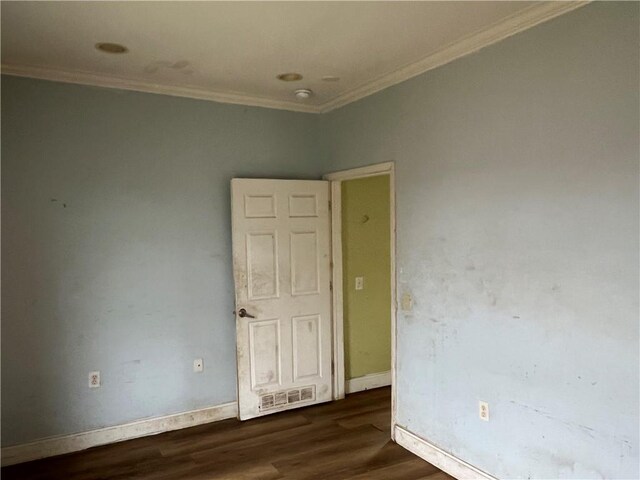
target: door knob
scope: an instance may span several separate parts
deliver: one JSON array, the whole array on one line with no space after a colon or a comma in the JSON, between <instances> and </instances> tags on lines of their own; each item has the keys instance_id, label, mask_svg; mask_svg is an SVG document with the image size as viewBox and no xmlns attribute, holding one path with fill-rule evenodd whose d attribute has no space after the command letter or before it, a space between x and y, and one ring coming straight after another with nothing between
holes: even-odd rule
<instances>
[{"instance_id":1,"label":"door knob","mask_svg":"<svg viewBox=\"0 0 640 480\"><path fill-rule=\"evenodd\" d=\"M242 318L254 318L256 317L252 315L248 313L247 313L246 309L242 308L238 311L238 315Z\"/></svg>"}]
</instances>

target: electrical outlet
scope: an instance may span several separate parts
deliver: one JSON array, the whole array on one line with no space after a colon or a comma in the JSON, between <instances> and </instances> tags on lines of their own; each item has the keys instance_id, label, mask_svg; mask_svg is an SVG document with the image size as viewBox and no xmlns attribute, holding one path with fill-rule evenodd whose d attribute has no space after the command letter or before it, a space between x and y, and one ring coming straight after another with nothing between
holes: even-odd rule
<instances>
[{"instance_id":1,"label":"electrical outlet","mask_svg":"<svg viewBox=\"0 0 640 480\"><path fill-rule=\"evenodd\" d=\"M362 277L355 277L355 289L358 290L363 290L364 286L364 278Z\"/></svg>"},{"instance_id":2,"label":"electrical outlet","mask_svg":"<svg viewBox=\"0 0 640 480\"><path fill-rule=\"evenodd\" d=\"M484 421L489 421L489 407L488 403L483 401L479 401L479 418Z\"/></svg>"},{"instance_id":3,"label":"electrical outlet","mask_svg":"<svg viewBox=\"0 0 640 480\"><path fill-rule=\"evenodd\" d=\"M193 363L193 370L198 373L203 372L204 365L203 364L203 359L201 358L197 358L199 359L195 359Z\"/></svg>"},{"instance_id":4,"label":"electrical outlet","mask_svg":"<svg viewBox=\"0 0 640 480\"><path fill-rule=\"evenodd\" d=\"M100 371L92 371L94 372L90 372L88 378L89 382L89 388L98 388L101 386L100 375Z\"/></svg>"}]
</instances>

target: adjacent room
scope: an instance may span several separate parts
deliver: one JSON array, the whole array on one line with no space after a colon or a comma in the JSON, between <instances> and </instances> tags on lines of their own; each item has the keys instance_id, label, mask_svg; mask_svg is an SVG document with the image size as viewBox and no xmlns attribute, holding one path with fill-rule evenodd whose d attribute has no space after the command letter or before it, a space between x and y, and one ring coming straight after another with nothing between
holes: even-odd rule
<instances>
[{"instance_id":1,"label":"adjacent room","mask_svg":"<svg viewBox=\"0 0 640 480\"><path fill-rule=\"evenodd\" d=\"M469 479L640 479L640 2L534 1L299 2L214 1L1 1L1 475L3 479L434 480Z\"/></svg>"}]
</instances>

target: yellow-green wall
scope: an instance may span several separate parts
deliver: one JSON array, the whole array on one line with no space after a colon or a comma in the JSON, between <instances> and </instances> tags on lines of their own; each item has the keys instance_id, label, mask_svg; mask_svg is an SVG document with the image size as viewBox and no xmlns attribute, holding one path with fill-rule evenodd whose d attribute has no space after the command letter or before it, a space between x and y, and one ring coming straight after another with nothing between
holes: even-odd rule
<instances>
[{"instance_id":1,"label":"yellow-green wall","mask_svg":"<svg viewBox=\"0 0 640 480\"><path fill-rule=\"evenodd\" d=\"M343 259L345 371L347 380L369 374L389 371L391 366L390 312L391 308L390 285L390 222L389 177L385 175L342 182L342 225ZM364 289L355 290L355 277L364 276Z\"/></svg>"}]
</instances>

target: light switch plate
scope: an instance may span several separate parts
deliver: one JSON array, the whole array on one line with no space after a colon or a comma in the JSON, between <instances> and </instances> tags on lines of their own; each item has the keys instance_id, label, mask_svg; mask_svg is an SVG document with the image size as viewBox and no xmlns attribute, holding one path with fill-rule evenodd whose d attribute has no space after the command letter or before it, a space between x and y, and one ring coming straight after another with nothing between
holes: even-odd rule
<instances>
[{"instance_id":1,"label":"light switch plate","mask_svg":"<svg viewBox=\"0 0 640 480\"><path fill-rule=\"evenodd\" d=\"M355 277L355 289L358 290L363 290L364 286L364 277Z\"/></svg>"}]
</instances>

